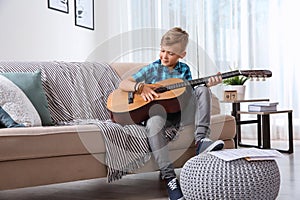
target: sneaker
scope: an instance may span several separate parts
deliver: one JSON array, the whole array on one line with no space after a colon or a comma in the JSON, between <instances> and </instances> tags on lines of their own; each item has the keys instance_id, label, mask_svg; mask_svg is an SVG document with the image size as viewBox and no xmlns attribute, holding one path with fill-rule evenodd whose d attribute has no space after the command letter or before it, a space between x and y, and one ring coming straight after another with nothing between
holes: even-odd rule
<instances>
[{"instance_id":1,"label":"sneaker","mask_svg":"<svg viewBox=\"0 0 300 200\"><path fill-rule=\"evenodd\" d=\"M171 179L166 179L166 184L169 197L169 200L184 200L184 197L181 190L178 179L176 178L169 178Z\"/></svg>"},{"instance_id":2,"label":"sneaker","mask_svg":"<svg viewBox=\"0 0 300 200\"><path fill-rule=\"evenodd\" d=\"M212 151L222 150L224 147L224 141L221 140L213 141L208 138L204 138L202 139L197 143L196 154L197 155L202 153L206 153Z\"/></svg>"}]
</instances>

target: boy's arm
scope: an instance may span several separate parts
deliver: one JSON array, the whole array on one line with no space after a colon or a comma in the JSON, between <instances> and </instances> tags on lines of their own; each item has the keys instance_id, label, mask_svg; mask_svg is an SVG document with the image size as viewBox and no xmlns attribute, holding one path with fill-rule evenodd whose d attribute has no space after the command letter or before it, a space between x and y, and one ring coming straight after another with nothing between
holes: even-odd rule
<instances>
[{"instance_id":1,"label":"boy's arm","mask_svg":"<svg viewBox=\"0 0 300 200\"><path fill-rule=\"evenodd\" d=\"M124 91L129 91L127 92L131 91L134 91L134 87L136 83L134 79L131 77L127 78L129 79L125 79L120 82L119 87L120 89Z\"/></svg>"},{"instance_id":2,"label":"boy's arm","mask_svg":"<svg viewBox=\"0 0 300 200\"><path fill-rule=\"evenodd\" d=\"M119 88L124 91L131 92L135 92L136 87L137 83L131 76L130 78L122 80L119 85ZM149 85L145 84L144 86L143 84L143 89L142 89L140 94L145 101L151 101L155 99L155 97L159 97L159 96Z\"/></svg>"}]
</instances>

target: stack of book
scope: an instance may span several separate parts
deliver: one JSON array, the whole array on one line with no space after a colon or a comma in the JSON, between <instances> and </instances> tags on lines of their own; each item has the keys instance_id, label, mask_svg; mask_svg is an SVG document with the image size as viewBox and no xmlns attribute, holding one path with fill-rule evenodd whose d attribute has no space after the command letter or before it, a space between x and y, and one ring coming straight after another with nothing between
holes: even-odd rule
<instances>
[{"instance_id":1,"label":"stack of book","mask_svg":"<svg viewBox=\"0 0 300 200\"><path fill-rule=\"evenodd\" d=\"M250 104L248 106L248 111L251 112L262 112L273 111L277 111L277 108L278 102L260 102L262 103L258 103Z\"/></svg>"}]
</instances>

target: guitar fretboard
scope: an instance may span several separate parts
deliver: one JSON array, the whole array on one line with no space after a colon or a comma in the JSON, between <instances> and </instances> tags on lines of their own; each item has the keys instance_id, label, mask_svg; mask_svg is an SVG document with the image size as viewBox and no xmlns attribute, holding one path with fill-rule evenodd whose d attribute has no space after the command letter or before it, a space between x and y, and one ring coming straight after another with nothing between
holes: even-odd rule
<instances>
[{"instance_id":1,"label":"guitar fretboard","mask_svg":"<svg viewBox=\"0 0 300 200\"><path fill-rule=\"evenodd\" d=\"M169 85L163 87L167 90L173 90L178 88L190 86L194 87L194 86L203 84L207 83L209 78L215 76L215 75L211 76L201 78L188 81L186 81ZM238 70L234 70L236 71L232 71L220 74L222 77L222 79L225 79L239 75L241 75L240 71Z\"/></svg>"}]
</instances>

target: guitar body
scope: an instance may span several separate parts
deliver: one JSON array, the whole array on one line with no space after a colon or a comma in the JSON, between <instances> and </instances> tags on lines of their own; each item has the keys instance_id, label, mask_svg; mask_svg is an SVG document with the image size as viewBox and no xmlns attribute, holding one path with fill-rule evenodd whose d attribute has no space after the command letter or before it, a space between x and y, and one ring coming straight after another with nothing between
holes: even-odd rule
<instances>
[{"instance_id":1,"label":"guitar body","mask_svg":"<svg viewBox=\"0 0 300 200\"><path fill-rule=\"evenodd\" d=\"M190 95L186 87L183 87L168 91L161 93L159 93L159 97L152 101L146 101L138 94L134 94L132 103L129 103L128 98L128 92L125 92L120 89L117 89L110 94L107 101L107 107L110 111L112 120L123 125L128 124L137 124L142 122L148 119L152 114L165 113L175 113L180 112L185 105L184 99L189 98L188 95ZM156 88L172 84L175 84L183 82L183 80L175 78L171 78L163 81L158 82L154 84L148 84L153 87Z\"/></svg>"}]
</instances>

